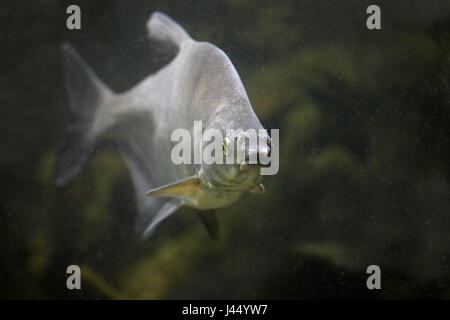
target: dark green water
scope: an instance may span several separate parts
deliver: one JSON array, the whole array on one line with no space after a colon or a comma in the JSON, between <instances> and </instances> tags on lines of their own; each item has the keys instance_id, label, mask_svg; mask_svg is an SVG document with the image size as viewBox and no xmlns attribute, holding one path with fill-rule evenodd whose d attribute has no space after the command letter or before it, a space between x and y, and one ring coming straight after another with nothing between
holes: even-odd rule
<instances>
[{"instance_id":1,"label":"dark green water","mask_svg":"<svg viewBox=\"0 0 450 320\"><path fill-rule=\"evenodd\" d=\"M61 298L68 299L123 298L165 299L178 298L292 298L450 298L450 33L450 5L448 1L377 1L382 13L382 30L367 30L366 23L368 1L191 1L36 1L1 1L0 14L0 298ZM240 73L256 113L267 128L280 128L280 173L265 179L266 195L246 197L234 205L218 212L223 234L221 241L212 242L191 209L183 209L163 223L148 241L138 241L133 232L136 211L131 179L119 154L109 147L98 153L69 185L60 189L53 185L52 174L56 152L70 117L60 62L60 43L68 40L112 89L119 92L128 89L160 66L150 59L145 24L150 14L158 9L176 19L195 39L212 42L226 52ZM66 6L77 3L82 9L82 30L69 32L66 27ZM82 267L82 291L66 289L66 266L74 264ZM373 264L380 265L382 290L369 291L366 287L366 267Z\"/></svg>"}]
</instances>

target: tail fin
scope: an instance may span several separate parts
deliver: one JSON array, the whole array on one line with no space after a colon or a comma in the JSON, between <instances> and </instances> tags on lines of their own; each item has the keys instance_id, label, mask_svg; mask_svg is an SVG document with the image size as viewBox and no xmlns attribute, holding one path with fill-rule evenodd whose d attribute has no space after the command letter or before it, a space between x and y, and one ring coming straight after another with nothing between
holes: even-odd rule
<instances>
[{"instance_id":1,"label":"tail fin","mask_svg":"<svg viewBox=\"0 0 450 320\"><path fill-rule=\"evenodd\" d=\"M66 183L78 173L80 172L83 166L93 152L97 142L97 137L94 136L92 128L99 106L108 102L112 98L113 94L97 76L70 44L64 43L62 47L63 63L65 74L65 84L74 121L68 128L64 141L58 155L54 176L56 184L60 186Z\"/></svg>"}]
</instances>

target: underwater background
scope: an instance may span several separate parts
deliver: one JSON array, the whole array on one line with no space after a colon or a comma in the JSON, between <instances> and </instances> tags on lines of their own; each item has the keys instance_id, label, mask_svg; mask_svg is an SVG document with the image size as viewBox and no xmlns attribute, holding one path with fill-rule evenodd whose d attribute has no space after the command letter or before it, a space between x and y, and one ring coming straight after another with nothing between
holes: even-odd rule
<instances>
[{"instance_id":1,"label":"underwater background","mask_svg":"<svg viewBox=\"0 0 450 320\"><path fill-rule=\"evenodd\" d=\"M217 1L77 1L37 0L33 1L1 1L0 12L0 299L207 299L450 298L450 1L283 1L239 0ZM218 211L222 234L221 241L212 241L192 210L184 208L162 223L150 239L140 242L133 230L137 212L130 176L119 154L111 147L102 148L75 179L60 189L52 181L56 152L71 117L63 81L60 46L64 41L71 42L105 83L117 92L124 91L162 66L162 62L152 61L144 23L156 9L167 14L183 26L195 40L210 41L226 52L241 76L254 109L266 128L280 128L280 169L278 175L265 177L266 194L259 196L248 195L232 206ZM66 268L74 263L82 269L82 291L66 289ZM66 27L66 7L72 3L81 6L81 30L70 31ZM381 30L366 29L366 8L373 3L381 7ZM366 289L366 268L373 264L381 266L381 290Z\"/></svg>"}]
</instances>

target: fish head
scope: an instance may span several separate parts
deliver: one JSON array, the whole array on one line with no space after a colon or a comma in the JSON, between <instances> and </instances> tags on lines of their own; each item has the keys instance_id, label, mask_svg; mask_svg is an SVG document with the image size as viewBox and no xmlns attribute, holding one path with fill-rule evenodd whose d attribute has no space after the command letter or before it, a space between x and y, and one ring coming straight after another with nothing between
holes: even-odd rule
<instances>
[{"instance_id":1,"label":"fish head","mask_svg":"<svg viewBox=\"0 0 450 320\"><path fill-rule=\"evenodd\" d=\"M250 190L261 183L263 177L260 173L262 167L270 165L271 144L271 140L266 130L261 127L256 128L238 129L234 129L228 128L224 129L220 129L222 139L221 143L222 161L217 161L210 163L203 163L202 170L204 174L204 179L212 185L219 189L239 191L245 192Z\"/></svg>"}]
</instances>

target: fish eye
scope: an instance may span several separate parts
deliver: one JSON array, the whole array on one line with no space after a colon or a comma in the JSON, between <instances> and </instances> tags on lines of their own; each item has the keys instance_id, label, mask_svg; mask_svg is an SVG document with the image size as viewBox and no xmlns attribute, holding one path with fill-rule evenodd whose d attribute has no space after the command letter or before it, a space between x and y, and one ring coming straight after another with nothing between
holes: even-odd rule
<instances>
[{"instance_id":1,"label":"fish eye","mask_svg":"<svg viewBox=\"0 0 450 320\"><path fill-rule=\"evenodd\" d=\"M225 137L223 141L223 144L225 148L231 143L231 140L227 137Z\"/></svg>"},{"instance_id":2,"label":"fish eye","mask_svg":"<svg viewBox=\"0 0 450 320\"><path fill-rule=\"evenodd\" d=\"M226 154L227 147L230 143L231 142L229 138L227 137L226 136L223 140L222 144L223 150Z\"/></svg>"}]
</instances>

